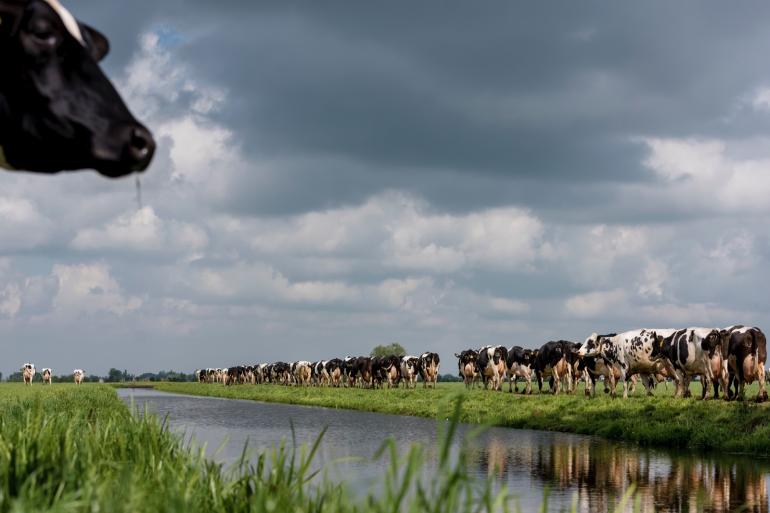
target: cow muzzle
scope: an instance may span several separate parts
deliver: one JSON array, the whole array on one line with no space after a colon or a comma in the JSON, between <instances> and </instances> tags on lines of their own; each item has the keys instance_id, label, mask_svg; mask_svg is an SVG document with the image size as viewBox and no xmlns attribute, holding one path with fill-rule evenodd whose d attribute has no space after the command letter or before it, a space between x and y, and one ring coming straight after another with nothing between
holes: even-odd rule
<instances>
[{"instance_id":1,"label":"cow muzzle","mask_svg":"<svg viewBox=\"0 0 770 513\"><path fill-rule=\"evenodd\" d=\"M148 129L139 123L135 122L130 122L120 125L110 130L94 142L93 152L97 162L95 168L100 174L110 177L118 177L135 172L144 171L149 165L155 153L156 145L154 138Z\"/></svg>"}]
</instances>

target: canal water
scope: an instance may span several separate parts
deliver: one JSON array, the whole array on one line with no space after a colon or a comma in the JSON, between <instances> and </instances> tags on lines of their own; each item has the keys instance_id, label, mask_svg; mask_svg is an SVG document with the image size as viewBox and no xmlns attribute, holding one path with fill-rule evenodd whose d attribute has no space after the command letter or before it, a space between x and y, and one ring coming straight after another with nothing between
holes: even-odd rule
<instances>
[{"instance_id":1,"label":"canal water","mask_svg":"<svg viewBox=\"0 0 770 513\"><path fill-rule=\"evenodd\" d=\"M768 512L768 487L770 483L770 461L746 456L715 455L653 450L607 441L594 437L529 430L491 428L473 437L469 447L472 473L479 479L494 479L496 485L504 484L517 495L522 511L538 511L547 489L549 511L567 510L575 499L581 512L606 512L632 483L636 484L643 511L682 512L714 512L731 511ZM316 462L325 469L331 479L348 481L354 489L365 490L376 484L388 462L372 458L387 437L393 438L403 454L414 442L434 449L438 439L437 422L431 419L332 409L180 395L145 389L121 389L119 395L142 411L146 408L168 419L171 428L206 446L207 456L224 463L234 462L240 457L245 443L255 450L271 448L285 440L291 445L292 427L297 444L312 444L323 428L327 428ZM455 443L456 452L462 439L479 430L477 425L461 425ZM435 451L428 450L424 472L429 473L436 465Z\"/></svg>"}]
</instances>

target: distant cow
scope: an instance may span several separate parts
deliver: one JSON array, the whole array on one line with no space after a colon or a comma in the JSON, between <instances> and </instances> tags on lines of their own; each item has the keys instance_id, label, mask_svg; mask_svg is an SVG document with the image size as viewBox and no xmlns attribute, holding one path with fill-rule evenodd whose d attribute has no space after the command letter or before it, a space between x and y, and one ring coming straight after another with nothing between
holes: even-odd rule
<instances>
[{"instance_id":1,"label":"distant cow","mask_svg":"<svg viewBox=\"0 0 770 513\"><path fill-rule=\"evenodd\" d=\"M50 385L52 382L52 369L50 368L46 368L42 369L42 376L43 384L47 384L46 383Z\"/></svg>"},{"instance_id":2,"label":"distant cow","mask_svg":"<svg viewBox=\"0 0 770 513\"><path fill-rule=\"evenodd\" d=\"M272 366L271 378L272 382L284 385L289 385L291 378L291 369L289 364L284 362L275 362Z\"/></svg>"},{"instance_id":3,"label":"distant cow","mask_svg":"<svg viewBox=\"0 0 770 513\"><path fill-rule=\"evenodd\" d=\"M499 391L502 389L502 385L506 372L507 349L503 346L486 346L479 349L478 353L477 364L482 380L485 389L487 389L489 383L491 383L492 389Z\"/></svg>"},{"instance_id":4,"label":"distant cow","mask_svg":"<svg viewBox=\"0 0 770 513\"><path fill-rule=\"evenodd\" d=\"M438 353L426 352L420 356L420 375L425 389L429 383L433 383L433 388L435 388L439 372L440 361Z\"/></svg>"},{"instance_id":5,"label":"distant cow","mask_svg":"<svg viewBox=\"0 0 770 513\"><path fill-rule=\"evenodd\" d=\"M372 359L372 370L373 378L376 384L381 387L387 384L388 389L398 385L401 378L401 361L400 356L392 355L377 357Z\"/></svg>"},{"instance_id":6,"label":"distant cow","mask_svg":"<svg viewBox=\"0 0 770 513\"><path fill-rule=\"evenodd\" d=\"M299 361L294 363L293 374L297 386L309 386L311 383L311 372L312 374L311 363L308 361Z\"/></svg>"},{"instance_id":7,"label":"distant cow","mask_svg":"<svg viewBox=\"0 0 770 513\"><path fill-rule=\"evenodd\" d=\"M82 169L94 169L105 176L116 177L146 169L154 155L155 143L149 131L134 118L98 64L109 51L109 43L101 33L78 21L56 0L1 0L0 5L0 48L3 69L0 83L0 167L45 173Z\"/></svg>"},{"instance_id":8,"label":"distant cow","mask_svg":"<svg viewBox=\"0 0 770 513\"><path fill-rule=\"evenodd\" d=\"M34 364L30 363L25 363L21 368L23 380L26 385L31 385L36 374L36 370Z\"/></svg>"},{"instance_id":9,"label":"distant cow","mask_svg":"<svg viewBox=\"0 0 770 513\"><path fill-rule=\"evenodd\" d=\"M342 381L343 377L343 360L336 358L327 361L325 365L324 371L328 377L330 384L334 387L339 387Z\"/></svg>"},{"instance_id":10,"label":"distant cow","mask_svg":"<svg viewBox=\"0 0 770 513\"><path fill-rule=\"evenodd\" d=\"M471 349L462 351L461 353L455 353L455 356L458 360L458 370L460 378L462 378L467 388L471 388L475 382L476 378L479 373L477 364L478 356L478 351Z\"/></svg>"},{"instance_id":11,"label":"distant cow","mask_svg":"<svg viewBox=\"0 0 770 513\"><path fill-rule=\"evenodd\" d=\"M759 381L759 390L756 398L758 402L766 401L768 397L765 380L765 366L767 354L766 337L760 329L755 327L732 326L724 330L728 340L727 358L729 375L729 385L728 389L734 386L735 391L730 393L730 397L744 398L744 385Z\"/></svg>"},{"instance_id":12,"label":"distant cow","mask_svg":"<svg viewBox=\"0 0 770 513\"><path fill-rule=\"evenodd\" d=\"M81 369L76 369L74 370L73 371L73 375L74 381L76 385L80 385L82 382L84 378L85 374L83 370Z\"/></svg>"},{"instance_id":13,"label":"distant cow","mask_svg":"<svg viewBox=\"0 0 770 513\"><path fill-rule=\"evenodd\" d=\"M538 382L539 393L542 393L542 384L544 378L549 378L551 393L558 394L561 387L562 380L566 381L568 390L572 390L572 377L571 358L568 356L572 350L574 342L560 340L558 341L550 341L543 345L537 352L534 364L534 369Z\"/></svg>"},{"instance_id":14,"label":"distant cow","mask_svg":"<svg viewBox=\"0 0 770 513\"><path fill-rule=\"evenodd\" d=\"M535 351L528 349L524 349L519 346L513 346L508 352L506 362L507 371L509 382L509 392L514 392L514 388L518 394L517 384L518 378L522 378L525 383L524 394L531 394L531 382L534 371Z\"/></svg>"},{"instance_id":15,"label":"distant cow","mask_svg":"<svg viewBox=\"0 0 770 513\"><path fill-rule=\"evenodd\" d=\"M417 377L420 372L420 360L416 356L408 355L401 358L401 373L405 388L416 388Z\"/></svg>"}]
</instances>

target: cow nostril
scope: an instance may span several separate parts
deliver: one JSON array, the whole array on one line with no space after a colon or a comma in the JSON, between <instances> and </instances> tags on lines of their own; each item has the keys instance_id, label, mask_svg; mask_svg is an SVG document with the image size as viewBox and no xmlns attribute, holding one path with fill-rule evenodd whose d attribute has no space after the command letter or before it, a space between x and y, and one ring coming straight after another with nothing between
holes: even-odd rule
<instances>
[{"instance_id":1,"label":"cow nostril","mask_svg":"<svg viewBox=\"0 0 770 513\"><path fill-rule=\"evenodd\" d=\"M155 143L151 134L146 128L140 125L135 125L129 127L125 149L126 155L131 162L135 170L142 170L146 168L152 158L155 148Z\"/></svg>"},{"instance_id":2,"label":"cow nostril","mask_svg":"<svg viewBox=\"0 0 770 513\"><path fill-rule=\"evenodd\" d=\"M147 147L149 146L148 141L144 133L134 128L131 135L131 143L132 147L140 152L147 152L149 148Z\"/></svg>"}]
</instances>

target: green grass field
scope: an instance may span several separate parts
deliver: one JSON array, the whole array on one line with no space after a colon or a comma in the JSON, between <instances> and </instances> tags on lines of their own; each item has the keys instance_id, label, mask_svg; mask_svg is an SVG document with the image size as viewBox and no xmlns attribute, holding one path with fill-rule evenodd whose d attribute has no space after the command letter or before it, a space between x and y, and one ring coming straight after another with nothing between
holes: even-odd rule
<instances>
[{"instance_id":1,"label":"green grass field","mask_svg":"<svg viewBox=\"0 0 770 513\"><path fill-rule=\"evenodd\" d=\"M465 454L450 462L449 450L454 422L438 448L439 469L426 483L418 479L425 448L413 447L407 454L398 454L393 443L383 445L383 456L389 464L376 493L351 494L344 483L331 482L311 470L315 446L295 450L284 446L259 454L256 463L243 460L227 469L204 458L201 452L184 445L178 435L173 434L153 415L132 415L111 387L91 384L80 387L56 384L50 387L2 384L0 392L0 513L55 512L185 512L314 512L367 513L402 512L469 512L513 511L514 499L504 490L492 493L490 481L475 482L468 475ZM449 414L456 420L460 413L459 402Z\"/></svg>"},{"instance_id":2,"label":"green grass field","mask_svg":"<svg viewBox=\"0 0 770 513\"><path fill-rule=\"evenodd\" d=\"M436 390L424 389L420 384L416 390L394 389L301 388L276 385L246 385L224 386L220 384L178 383L158 383L155 388L168 392L317 406L437 418L445 417L451 409L451 400L459 395L465 396L460 416L461 421L491 425L589 434L651 446L770 455L770 408L765 404L756 404L751 401L706 401L672 398L673 386L659 386L654 397L643 397L641 385L629 400L613 399L600 392L595 398L585 398L581 388L577 394L553 396L547 394L524 396L506 392L495 392L476 389L467 392L461 383L440 383ZM757 395L755 386L747 388L746 397ZM693 395L700 396L700 384L692 384Z\"/></svg>"}]
</instances>

